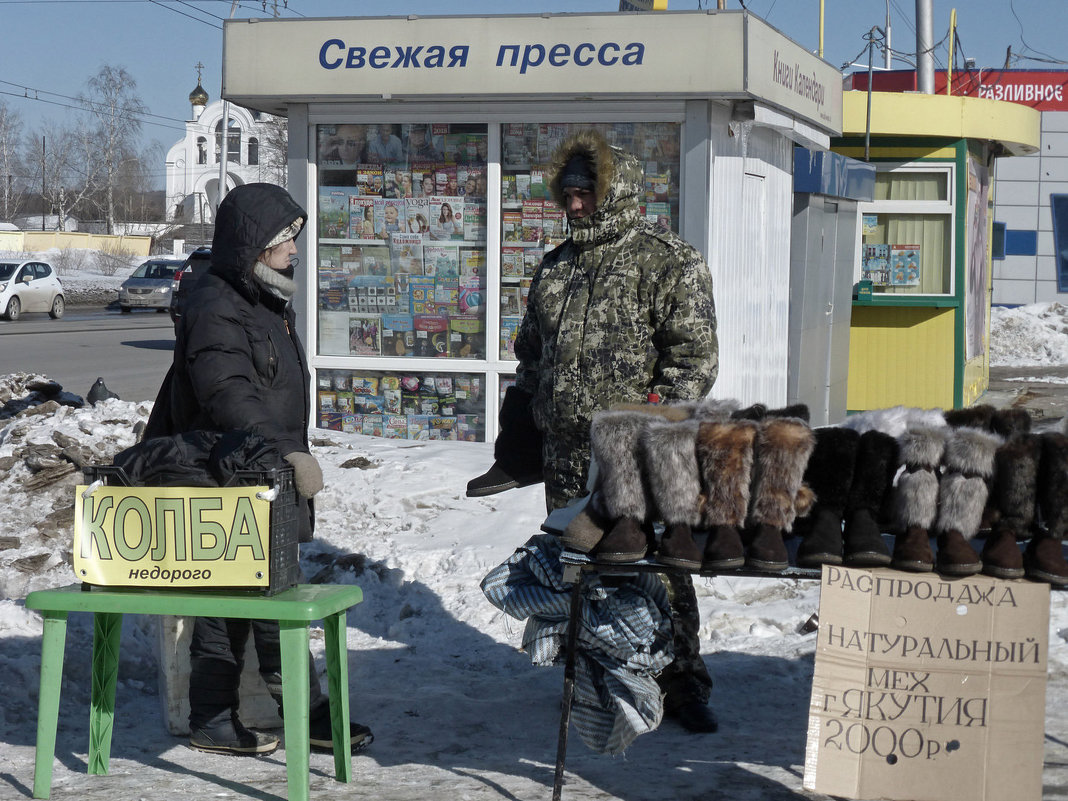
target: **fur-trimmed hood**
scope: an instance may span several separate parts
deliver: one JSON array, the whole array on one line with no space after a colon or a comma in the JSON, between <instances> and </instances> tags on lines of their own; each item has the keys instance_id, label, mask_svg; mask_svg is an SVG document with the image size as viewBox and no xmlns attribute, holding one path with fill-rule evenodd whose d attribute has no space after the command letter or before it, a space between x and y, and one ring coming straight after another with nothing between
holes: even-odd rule
<instances>
[{"instance_id":1,"label":"fur-trimmed hood","mask_svg":"<svg viewBox=\"0 0 1068 801\"><path fill-rule=\"evenodd\" d=\"M641 164L635 156L609 144L601 133L593 129L583 129L570 136L557 148L549 165L549 194L558 205L565 208L565 198L561 184L564 168L574 155L585 155L591 160L596 177L594 191L596 199L596 211L588 217L570 222L573 238L578 241L615 235L634 223L639 216L639 202L644 189L644 175Z\"/></svg>"}]
</instances>

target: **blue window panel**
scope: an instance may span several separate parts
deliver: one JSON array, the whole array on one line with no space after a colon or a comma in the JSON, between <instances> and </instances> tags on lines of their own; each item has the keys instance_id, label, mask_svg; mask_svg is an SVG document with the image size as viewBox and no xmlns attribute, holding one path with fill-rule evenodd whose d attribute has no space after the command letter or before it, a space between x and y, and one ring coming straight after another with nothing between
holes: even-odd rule
<instances>
[{"instance_id":1,"label":"blue window panel","mask_svg":"<svg viewBox=\"0 0 1068 801\"><path fill-rule=\"evenodd\" d=\"M1053 226L1055 266L1059 292L1068 292L1068 194L1050 194L1050 201Z\"/></svg>"},{"instance_id":2,"label":"blue window panel","mask_svg":"<svg viewBox=\"0 0 1068 801\"><path fill-rule=\"evenodd\" d=\"M992 259L999 260L1004 260L1006 253L1006 245L1005 241L1006 231L1006 224L1001 222L994 221L992 225L992 240L991 245Z\"/></svg>"},{"instance_id":3,"label":"blue window panel","mask_svg":"<svg viewBox=\"0 0 1068 801\"><path fill-rule=\"evenodd\" d=\"M1010 255L1033 256L1037 255L1037 231L1019 230L1005 229L1004 250L1005 255Z\"/></svg>"}]
</instances>

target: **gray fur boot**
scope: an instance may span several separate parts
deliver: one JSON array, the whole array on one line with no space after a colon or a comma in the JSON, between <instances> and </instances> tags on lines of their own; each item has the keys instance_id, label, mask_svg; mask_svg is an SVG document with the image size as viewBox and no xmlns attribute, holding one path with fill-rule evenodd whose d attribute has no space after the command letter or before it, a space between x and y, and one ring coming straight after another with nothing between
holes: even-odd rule
<instances>
[{"instance_id":1,"label":"gray fur boot","mask_svg":"<svg viewBox=\"0 0 1068 801\"><path fill-rule=\"evenodd\" d=\"M701 567L702 554L693 537L693 527L700 525L700 504L701 488L695 446L699 423L695 420L672 422L653 420L643 430L641 439L644 473L651 497L665 527L656 556L657 561L668 566L697 570Z\"/></svg>"},{"instance_id":2,"label":"gray fur boot","mask_svg":"<svg viewBox=\"0 0 1068 801\"><path fill-rule=\"evenodd\" d=\"M937 539L936 566L939 572L954 576L969 575L981 572L982 560L969 543L978 531L988 496L988 482L993 475L994 455L1002 440L997 435L975 428L963 427L955 430L947 440L943 458L944 472L939 484L939 511L936 523Z\"/></svg>"},{"instance_id":3,"label":"gray fur boot","mask_svg":"<svg viewBox=\"0 0 1068 801\"><path fill-rule=\"evenodd\" d=\"M705 501L702 513L702 525L709 531L703 554L702 570L713 571L741 568L745 562L745 548L742 538L750 497L750 485L753 467L754 445L758 431L758 424L748 420L701 422L697 436L696 451L700 468Z\"/></svg>"},{"instance_id":4,"label":"gray fur boot","mask_svg":"<svg viewBox=\"0 0 1068 801\"><path fill-rule=\"evenodd\" d=\"M597 412L594 416L591 425L591 452L598 465L599 492L606 519L611 521L611 528L592 551L597 559L608 562L623 562L639 560L646 556L650 543L651 529L648 525L650 512L642 474L640 454L640 437L652 417L640 411L622 410Z\"/></svg>"},{"instance_id":5,"label":"gray fur boot","mask_svg":"<svg viewBox=\"0 0 1068 801\"><path fill-rule=\"evenodd\" d=\"M914 572L930 572L934 566L934 555L929 542L931 528L937 515L939 487L938 469L942 459L948 429L916 426L909 428L899 439L899 454L905 470L898 479L895 499L899 533L895 539L891 565L896 569Z\"/></svg>"}]
</instances>

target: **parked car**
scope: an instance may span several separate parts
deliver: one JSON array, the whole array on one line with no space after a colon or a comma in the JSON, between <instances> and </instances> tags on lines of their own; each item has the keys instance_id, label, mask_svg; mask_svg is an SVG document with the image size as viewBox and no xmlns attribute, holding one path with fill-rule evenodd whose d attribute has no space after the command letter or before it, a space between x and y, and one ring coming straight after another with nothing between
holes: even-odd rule
<instances>
[{"instance_id":1,"label":"parked car","mask_svg":"<svg viewBox=\"0 0 1068 801\"><path fill-rule=\"evenodd\" d=\"M17 320L23 312L46 312L54 319L62 318L65 308L65 304L62 285L53 267L48 263L32 260L25 261L0 261L0 313L10 321Z\"/></svg>"},{"instance_id":2,"label":"parked car","mask_svg":"<svg viewBox=\"0 0 1068 801\"><path fill-rule=\"evenodd\" d=\"M154 309L161 312L169 310L171 304L172 284L176 272L183 264L182 259L166 259L158 258L145 261L119 287L119 305L122 313L129 313L135 308L145 308Z\"/></svg>"},{"instance_id":3,"label":"parked car","mask_svg":"<svg viewBox=\"0 0 1068 801\"><path fill-rule=\"evenodd\" d=\"M207 247L201 247L192 252L186 259L179 271L175 275L172 283L170 303L170 314L172 321L177 322L182 313L182 305L192 290L197 280L210 265L211 261L211 249Z\"/></svg>"}]
</instances>

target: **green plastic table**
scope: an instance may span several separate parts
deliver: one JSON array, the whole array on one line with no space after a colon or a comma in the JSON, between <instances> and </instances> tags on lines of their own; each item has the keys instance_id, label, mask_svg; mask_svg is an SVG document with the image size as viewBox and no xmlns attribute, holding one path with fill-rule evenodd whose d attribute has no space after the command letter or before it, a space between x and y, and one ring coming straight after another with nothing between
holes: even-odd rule
<instances>
[{"instance_id":1,"label":"green plastic table","mask_svg":"<svg viewBox=\"0 0 1068 801\"><path fill-rule=\"evenodd\" d=\"M119 589L84 589L82 584L31 593L26 598L25 607L41 611L44 619L33 798L49 798L55 749L67 617L70 612L91 612L94 616L88 774L107 774L114 719L122 614L205 616L278 620L280 628L283 703L288 793L290 801L308 801L310 783L308 623L317 620L324 622L335 775L337 781L351 782L351 749L349 743L349 705L345 611L363 600L360 587L348 585L300 585L272 596L226 592Z\"/></svg>"}]
</instances>

